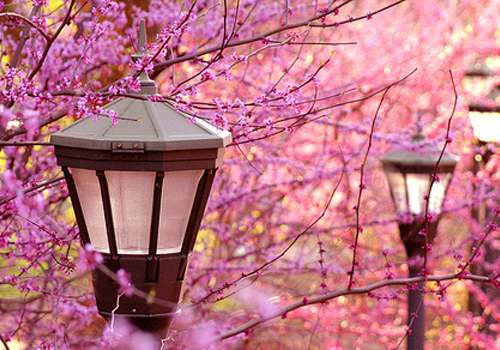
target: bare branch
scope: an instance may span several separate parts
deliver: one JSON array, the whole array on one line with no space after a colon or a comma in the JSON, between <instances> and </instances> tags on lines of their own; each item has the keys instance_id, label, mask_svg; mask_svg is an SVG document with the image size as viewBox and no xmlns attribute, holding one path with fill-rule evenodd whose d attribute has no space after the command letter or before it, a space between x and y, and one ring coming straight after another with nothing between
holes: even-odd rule
<instances>
[{"instance_id":1,"label":"bare branch","mask_svg":"<svg viewBox=\"0 0 500 350\"><path fill-rule=\"evenodd\" d=\"M440 276L422 276L410 278L386 280L374 283L364 287L353 288L349 288L332 292L319 296L298 301L265 316L260 316L232 330L215 337L211 343L216 343L247 331L259 325L276 318L282 317L294 310L314 304L322 304L330 300L335 299L341 296L354 295L366 295L373 291L386 287L399 286L404 286L415 283L422 282L426 280L430 282L438 282L456 280L468 280L487 283L491 282L491 278L478 275L461 276L458 274L449 274Z\"/></svg>"}]
</instances>

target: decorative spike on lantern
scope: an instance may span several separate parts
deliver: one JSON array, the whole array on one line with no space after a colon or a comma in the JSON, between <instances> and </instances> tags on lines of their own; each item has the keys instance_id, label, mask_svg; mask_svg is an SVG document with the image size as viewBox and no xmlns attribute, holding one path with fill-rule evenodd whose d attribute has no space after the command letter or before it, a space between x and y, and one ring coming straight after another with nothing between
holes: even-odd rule
<instances>
[{"instance_id":1,"label":"decorative spike on lantern","mask_svg":"<svg viewBox=\"0 0 500 350\"><path fill-rule=\"evenodd\" d=\"M145 21L144 19L140 21L140 26L139 30L138 39L137 53L141 55L145 55L143 54L146 53L146 47L147 41L146 26Z\"/></svg>"},{"instance_id":2,"label":"decorative spike on lantern","mask_svg":"<svg viewBox=\"0 0 500 350\"><path fill-rule=\"evenodd\" d=\"M131 55L133 62L137 64L143 60L148 59L150 56L147 49L147 40L146 27L145 20L141 20L138 38L137 50L136 54ZM149 76L145 70L145 66L140 69L139 79L141 88L138 93L148 95L153 95L157 94L157 90L156 83ZM134 71L136 73L138 72Z\"/></svg>"}]
</instances>

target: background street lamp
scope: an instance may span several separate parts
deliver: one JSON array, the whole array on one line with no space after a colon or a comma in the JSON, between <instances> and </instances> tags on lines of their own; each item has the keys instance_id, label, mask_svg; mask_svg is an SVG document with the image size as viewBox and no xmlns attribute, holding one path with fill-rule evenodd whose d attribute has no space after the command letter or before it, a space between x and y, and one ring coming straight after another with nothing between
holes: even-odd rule
<instances>
[{"instance_id":1,"label":"background street lamp","mask_svg":"<svg viewBox=\"0 0 500 350\"><path fill-rule=\"evenodd\" d=\"M165 302L155 303L136 296L122 296L116 310L119 286L98 268L92 273L97 305L100 314L107 318L113 314L117 317L126 317L140 328L155 335L158 341L165 335L182 294L187 268L216 170L222 161L225 148L231 141L231 133L216 128L201 120L191 118L176 111L168 103L148 101L148 95L157 95L156 84L143 72L140 76L140 90L137 98L118 99L103 108L117 112L119 123L114 127L111 118L103 116L95 122L92 118L80 120L53 134L52 139L58 163L64 172L83 242L92 244L105 258L104 265L114 272L123 269L131 275L132 284L141 291ZM146 40L145 26L142 21L136 58L143 57Z\"/></svg>"},{"instance_id":2,"label":"background street lamp","mask_svg":"<svg viewBox=\"0 0 500 350\"><path fill-rule=\"evenodd\" d=\"M485 171L487 164L493 153L492 148L500 142L500 87L496 84L491 91L480 101L472 101L469 105L469 119L473 129L474 137L473 142L479 151L474 156L473 168L472 171L475 176L479 173ZM469 292L469 310L476 316L482 316L484 320L482 324L479 325L480 329L493 335L497 333L491 330L491 325L497 323L495 319L490 313L485 311L480 301L476 299L474 295ZM472 209L472 216L480 225L488 220L488 209L484 200L480 200L475 203ZM484 261L491 266L498 258L499 252L488 241L483 243L484 255ZM488 275L493 271L486 269L485 264L474 262L471 266L471 272L475 274ZM481 284L479 286L483 292L491 298L498 298L499 294L497 290L488 284ZM484 75L485 78L491 75Z\"/></svg>"},{"instance_id":3,"label":"background street lamp","mask_svg":"<svg viewBox=\"0 0 500 350\"><path fill-rule=\"evenodd\" d=\"M500 87L496 84L491 91L486 96L483 100L478 102L474 101L469 104L469 117L473 130L474 135L476 139L483 143L496 143L500 142Z\"/></svg>"},{"instance_id":4,"label":"background street lamp","mask_svg":"<svg viewBox=\"0 0 500 350\"><path fill-rule=\"evenodd\" d=\"M400 237L406 249L408 259L409 277L417 277L423 268L423 258L425 254L426 237L428 243L432 243L436 235L442 206L456 163L455 159L446 155L441 159L437 168L436 166L440 150L409 151L401 149L392 151L384 156L381 161L388 180L392 199L399 218L399 225ZM425 323L424 296L422 295L423 283L418 283L418 290L409 290L408 320L411 332L408 337L408 350L423 350L425 341ZM426 210L426 202L425 198L428 194L432 183L432 189L430 193L427 213L433 216L433 220L427 221L425 216ZM424 137L420 134L413 138L415 142L422 141ZM433 182L433 176L435 172L439 178L439 182ZM425 228L425 237L421 232Z\"/></svg>"}]
</instances>

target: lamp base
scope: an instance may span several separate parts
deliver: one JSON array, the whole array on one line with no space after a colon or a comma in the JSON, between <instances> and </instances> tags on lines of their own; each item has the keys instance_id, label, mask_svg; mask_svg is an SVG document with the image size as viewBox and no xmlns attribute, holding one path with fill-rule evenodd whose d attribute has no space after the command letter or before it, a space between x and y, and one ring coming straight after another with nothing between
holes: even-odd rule
<instances>
[{"instance_id":1,"label":"lamp base","mask_svg":"<svg viewBox=\"0 0 500 350\"><path fill-rule=\"evenodd\" d=\"M118 298L120 286L104 272L99 269L93 270L92 275L97 307L101 315L112 315L133 318L162 318L176 313L178 305L183 293L184 279L184 274L179 278L179 274L183 261L190 257L176 256L158 256L157 279L151 282L147 280L149 260L147 256L120 256L117 260L106 254L103 254L104 264L111 272L115 272L119 269L124 269L131 277L131 284L142 294L122 295Z\"/></svg>"},{"instance_id":2,"label":"lamp base","mask_svg":"<svg viewBox=\"0 0 500 350\"><path fill-rule=\"evenodd\" d=\"M407 253L408 259L417 256L424 256L426 248L425 246L426 242L432 244L436 236L439 218L427 224L427 230L426 234L427 238L419 232L426 228L426 224L425 221L416 219L413 223L400 223L399 225L400 237L405 247Z\"/></svg>"}]
</instances>

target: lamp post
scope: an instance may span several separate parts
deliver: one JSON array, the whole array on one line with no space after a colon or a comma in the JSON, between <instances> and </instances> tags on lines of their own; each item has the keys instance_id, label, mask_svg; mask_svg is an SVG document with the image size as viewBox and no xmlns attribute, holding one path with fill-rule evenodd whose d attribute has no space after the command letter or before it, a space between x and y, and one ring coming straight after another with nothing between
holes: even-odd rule
<instances>
[{"instance_id":1,"label":"lamp post","mask_svg":"<svg viewBox=\"0 0 500 350\"><path fill-rule=\"evenodd\" d=\"M484 170L492 154L491 146L500 143L500 87L496 84L482 101L469 103L469 118L473 131L474 137L473 142L480 151L474 155L473 168L474 176ZM484 316L484 324L481 325L481 330L493 336L497 334L489 328L497 322L488 312L485 316L485 310L480 302L473 295L469 293L469 301L468 306L470 311L476 316ZM472 207L472 216L478 223L482 223L486 221L488 217L486 202L481 201ZM483 245L485 262L492 264L498 259L499 251L486 241ZM474 262L471 266L471 272L475 274L488 275L491 271L485 270L484 264ZM480 285L481 290L490 297L499 298L498 291L488 285Z\"/></svg>"},{"instance_id":2,"label":"lamp post","mask_svg":"<svg viewBox=\"0 0 500 350\"><path fill-rule=\"evenodd\" d=\"M381 158L384 171L388 180L392 199L399 218L399 225L400 237L405 247L407 253L409 273L409 277L417 277L423 268L422 260L425 255L425 243L432 243L436 236L442 206L456 163L455 159L446 155L440 160L436 173L439 178L439 182L434 182L433 175L435 171L440 150L425 150L425 153L400 149L392 151ZM423 288L423 283L418 283L418 289L409 291L408 308L408 323L411 331L408 336L408 350L423 350L425 341L425 318ZM432 183L432 188L430 193L427 213L432 215L433 219L427 221L425 215L426 197ZM424 136L418 135L414 138L415 142L422 141ZM425 229L425 237L421 232Z\"/></svg>"},{"instance_id":3,"label":"lamp post","mask_svg":"<svg viewBox=\"0 0 500 350\"><path fill-rule=\"evenodd\" d=\"M474 154L473 170L474 176L480 171L484 170L485 166L492 154L489 145L498 144L500 141L500 86L495 85L482 101L472 101L468 106L469 111L468 115L473 131L474 138L473 143L481 152ZM473 217L479 222L486 220L485 213L486 209L483 204L473 209Z\"/></svg>"},{"instance_id":4,"label":"lamp post","mask_svg":"<svg viewBox=\"0 0 500 350\"><path fill-rule=\"evenodd\" d=\"M117 112L119 122L115 127L109 117L102 117L96 121L91 118L80 120L53 134L51 139L57 160L65 175L83 243L89 243L104 256L104 265L115 273L122 268L131 275L131 283L139 290L164 302L158 304L137 296L121 296L117 308L118 285L98 268L92 273L98 312L108 320L112 315L126 318L141 329L154 335L159 343L166 333L181 298L187 269L216 170L223 160L225 148L231 141L231 133L216 128L199 119L190 119L164 102L149 102L148 96L157 94L156 84L145 73L141 73L139 96L117 99L103 108ZM144 54L143 48L146 41L145 24L141 22L137 58Z\"/></svg>"}]
</instances>

